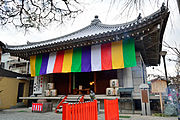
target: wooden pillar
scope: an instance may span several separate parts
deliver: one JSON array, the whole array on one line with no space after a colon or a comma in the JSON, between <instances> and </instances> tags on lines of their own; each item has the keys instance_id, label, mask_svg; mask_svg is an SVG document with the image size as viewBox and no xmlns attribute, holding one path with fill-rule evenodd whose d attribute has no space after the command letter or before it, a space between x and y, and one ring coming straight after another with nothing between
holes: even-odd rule
<instances>
[{"instance_id":1,"label":"wooden pillar","mask_svg":"<svg viewBox=\"0 0 180 120\"><path fill-rule=\"evenodd\" d=\"M96 94L96 78L97 80L96 76L96 72L94 72L94 91Z\"/></svg>"},{"instance_id":2,"label":"wooden pillar","mask_svg":"<svg viewBox=\"0 0 180 120\"><path fill-rule=\"evenodd\" d=\"M75 85L75 81L76 77L75 79L75 73L72 73L72 78L73 76L72 80L73 78L73 90L74 90L76 86Z\"/></svg>"},{"instance_id":3,"label":"wooden pillar","mask_svg":"<svg viewBox=\"0 0 180 120\"><path fill-rule=\"evenodd\" d=\"M71 73L69 73L69 94L71 94Z\"/></svg>"},{"instance_id":4,"label":"wooden pillar","mask_svg":"<svg viewBox=\"0 0 180 120\"><path fill-rule=\"evenodd\" d=\"M161 113L165 112L163 110L163 102L162 97L162 93L160 91L159 96L160 94L160 100L161 112Z\"/></svg>"}]
</instances>

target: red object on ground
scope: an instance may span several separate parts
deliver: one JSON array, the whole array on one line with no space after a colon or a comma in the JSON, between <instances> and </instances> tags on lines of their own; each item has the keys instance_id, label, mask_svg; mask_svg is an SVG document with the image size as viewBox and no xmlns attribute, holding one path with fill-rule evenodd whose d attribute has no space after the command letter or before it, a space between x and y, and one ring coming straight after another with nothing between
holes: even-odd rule
<instances>
[{"instance_id":1,"label":"red object on ground","mask_svg":"<svg viewBox=\"0 0 180 120\"><path fill-rule=\"evenodd\" d=\"M32 111L42 111L43 109L43 103L32 103Z\"/></svg>"},{"instance_id":2,"label":"red object on ground","mask_svg":"<svg viewBox=\"0 0 180 120\"><path fill-rule=\"evenodd\" d=\"M106 100L105 98L104 103L105 116L105 120L119 120L119 112L118 99L112 100Z\"/></svg>"},{"instance_id":3,"label":"red object on ground","mask_svg":"<svg viewBox=\"0 0 180 120\"><path fill-rule=\"evenodd\" d=\"M98 120L97 107L97 100L93 100L95 101L83 103L73 104L69 104L67 103L63 104L63 108L62 117L63 120Z\"/></svg>"},{"instance_id":4,"label":"red object on ground","mask_svg":"<svg viewBox=\"0 0 180 120\"><path fill-rule=\"evenodd\" d=\"M60 109L60 106L62 106L64 101L68 98L67 97L66 95L57 106L55 111L57 114L57 109Z\"/></svg>"}]
</instances>

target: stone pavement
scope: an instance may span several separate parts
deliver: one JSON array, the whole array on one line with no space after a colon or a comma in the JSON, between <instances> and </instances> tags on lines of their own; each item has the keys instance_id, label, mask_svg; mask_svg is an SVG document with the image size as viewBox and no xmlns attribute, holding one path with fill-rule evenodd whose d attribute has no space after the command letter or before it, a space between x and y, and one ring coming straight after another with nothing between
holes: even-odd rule
<instances>
[{"instance_id":1,"label":"stone pavement","mask_svg":"<svg viewBox=\"0 0 180 120\"><path fill-rule=\"evenodd\" d=\"M0 120L62 120L62 114L58 113L58 114L53 112L39 113L32 113L30 109L26 108L20 108L16 109L9 109L1 111L0 112ZM121 116L131 116L131 118L120 118L120 120L177 120L177 117L161 117L145 116L141 116L137 114L136 115L128 114L121 114ZM102 113L101 112L98 116L98 120L104 120L104 114Z\"/></svg>"}]
</instances>

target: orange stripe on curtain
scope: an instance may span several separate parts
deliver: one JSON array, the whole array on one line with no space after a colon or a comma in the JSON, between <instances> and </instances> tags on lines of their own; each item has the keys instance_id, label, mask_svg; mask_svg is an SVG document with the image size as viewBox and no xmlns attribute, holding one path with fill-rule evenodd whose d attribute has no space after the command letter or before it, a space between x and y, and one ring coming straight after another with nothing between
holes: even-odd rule
<instances>
[{"instance_id":1,"label":"orange stripe on curtain","mask_svg":"<svg viewBox=\"0 0 180 120\"><path fill-rule=\"evenodd\" d=\"M109 44L102 44L101 47L101 64L102 70L108 70L112 69L112 64L111 49L111 43L107 43Z\"/></svg>"},{"instance_id":2,"label":"orange stripe on curtain","mask_svg":"<svg viewBox=\"0 0 180 120\"><path fill-rule=\"evenodd\" d=\"M57 51L56 58L54 66L53 73L58 73L62 72L63 63L64 55L64 51L59 51L58 53Z\"/></svg>"}]
</instances>

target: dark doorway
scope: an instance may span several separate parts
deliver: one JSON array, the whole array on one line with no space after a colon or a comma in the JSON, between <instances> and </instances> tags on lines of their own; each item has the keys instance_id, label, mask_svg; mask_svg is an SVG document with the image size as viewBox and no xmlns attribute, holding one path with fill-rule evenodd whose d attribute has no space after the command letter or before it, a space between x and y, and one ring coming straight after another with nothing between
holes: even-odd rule
<instances>
[{"instance_id":1,"label":"dark doorway","mask_svg":"<svg viewBox=\"0 0 180 120\"><path fill-rule=\"evenodd\" d=\"M34 95L33 94L33 90L34 80L30 80L29 87L29 92L28 96Z\"/></svg>"},{"instance_id":2,"label":"dark doorway","mask_svg":"<svg viewBox=\"0 0 180 120\"><path fill-rule=\"evenodd\" d=\"M24 83L19 83L18 90L17 102L22 102L22 99L19 99L19 97L23 97L24 87Z\"/></svg>"},{"instance_id":3,"label":"dark doorway","mask_svg":"<svg viewBox=\"0 0 180 120\"><path fill-rule=\"evenodd\" d=\"M57 94L60 95L68 95L68 86L69 88L68 84L69 78L69 74L67 73L55 73L57 74L53 74L53 80L55 84L55 89L57 89Z\"/></svg>"},{"instance_id":4,"label":"dark doorway","mask_svg":"<svg viewBox=\"0 0 180 120\"><path fill-rule=\"evenodd\" d=\"M117 79L117 70L106 70L104 71L100 71L96 72L96 76L97 80L96 83L96 87L97 91L96 89L96 94L105 94L106 92L106 88L109 88L110 86L110 80L113 79Z\"/></svg>"},{"instance_id":5,"label":"dark doorway","mask_svg":"<svg viewBox=\"0 0 180 120\"><path fill-rule=\"evenodd\" d=\"M82 87L82 89L89 89L94 91L94 84L93 83L94 81L93 74L94 76L93 72L84 72L80 73L75 73L75 88L79 89L80 84Z\"/></svg>"}]
</instances>

